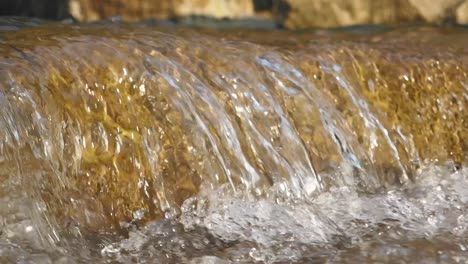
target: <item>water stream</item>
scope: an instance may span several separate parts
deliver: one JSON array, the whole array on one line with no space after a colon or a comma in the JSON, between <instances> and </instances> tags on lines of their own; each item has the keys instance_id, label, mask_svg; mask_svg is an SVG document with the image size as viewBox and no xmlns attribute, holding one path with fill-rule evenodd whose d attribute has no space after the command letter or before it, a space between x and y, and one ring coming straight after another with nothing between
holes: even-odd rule
<instances>
[{"instance_id":1,"label":"water stream","mask_svg":"<svg viewBox=\"0 0 468 264\"><path fill-rule=\"evenodd\" d=\"M0 22L0 263L228 263L464 263L468 261L468 173L467 169L468 31L463 28L438 28L422 27L296 32L237 30L223 31L165 27L143 23L58 24L11 19Z\"/></svg>"}]
</instances>

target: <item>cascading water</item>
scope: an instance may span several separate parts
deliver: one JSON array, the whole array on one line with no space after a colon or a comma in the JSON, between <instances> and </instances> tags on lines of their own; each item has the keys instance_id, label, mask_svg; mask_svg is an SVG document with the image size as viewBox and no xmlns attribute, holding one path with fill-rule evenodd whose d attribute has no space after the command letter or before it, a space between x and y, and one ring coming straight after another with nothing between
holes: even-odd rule
<instances>
[{"instance_id":1,"label":"cascading water","mask_svg":"<svg viewBox=\"0 0 468 264\"><path fill-rule=\"evenodd\" d=\"M142 24L46 25L15 24L10 22L3 25L0 37L0 261L32 263L107 262L218 263L351 262L468 262L466 230L468 226L467 118L468 84L468 30L461 28L416 28L357 32L345 31L277 32L188 30L156 27Z\"/></svg>"}]
</instances>

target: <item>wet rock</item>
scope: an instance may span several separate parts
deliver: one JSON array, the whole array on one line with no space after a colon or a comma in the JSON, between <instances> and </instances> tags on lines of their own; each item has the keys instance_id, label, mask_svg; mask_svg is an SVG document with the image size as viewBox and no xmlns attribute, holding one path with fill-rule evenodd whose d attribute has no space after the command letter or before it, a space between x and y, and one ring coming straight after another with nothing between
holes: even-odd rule
<instances>
[{"instance_id":1,"label":"wet rock","mask_svg":"<svg viewBox=\"0 0 468 264\"><path fill-rule=\"evenodd\" d=\"M367 24L371 23L380 24L392 24L420 20L418 13L406 0L397 0L399 1L389 0L376 1L368 0L357 0L349 1L345 0L325 1L315 1L311 2L306 0L288 0L284 2L290 7L290 11L285 15L281 15L286 18L283 21L284 25L289 28L322 27L329 27L346 26L358 24ZM284 10L279 8L278 13Z\"/></svg>"},{"instance_id":2,"label":"wet rock","mask_svg":"<svg viewBox=\"0 0 468 264\"><path fill-rule=\"evenodd\" d=\"M289 11L283 8L276 9L277 17L289 28L328 27L348 26L359 24L396 24L426 22L433 23L439 23L449 21L461 23L466 23L466 18L468 15L468 8L466 8L468 1L464 0L438 0L434 1L430 0L383 0L379 1L365 0L355 0L351 1L343 0L326 1L286 0L282 3L289 6Z\"/></svg>"}]
</instances>

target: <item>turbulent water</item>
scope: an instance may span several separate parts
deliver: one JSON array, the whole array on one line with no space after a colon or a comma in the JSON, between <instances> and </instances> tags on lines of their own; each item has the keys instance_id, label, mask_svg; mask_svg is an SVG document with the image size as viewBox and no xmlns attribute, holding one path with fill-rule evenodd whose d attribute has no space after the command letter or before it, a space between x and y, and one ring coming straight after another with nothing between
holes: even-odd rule
<instances>
[{"instance_id":1,"label":"turbulent water","mask_svg":"<svg viewBox=\"0 0 468 264\"><path fill-rule=\"evenodd\" d=\"M468 173L467 168L468 30L463 28L433 28L417 27L401 29L367 28L329 31L291 32L181 29L144 24L45 24L39 21L9 19L0 24L0 262L13 263L279 263L468 263Z\"/></svg>"}]
</instances>

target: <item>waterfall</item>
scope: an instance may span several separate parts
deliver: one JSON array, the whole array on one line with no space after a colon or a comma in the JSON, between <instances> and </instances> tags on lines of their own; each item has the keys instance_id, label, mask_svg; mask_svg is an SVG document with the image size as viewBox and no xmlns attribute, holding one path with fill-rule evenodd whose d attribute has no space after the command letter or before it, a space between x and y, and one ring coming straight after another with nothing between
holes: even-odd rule
<instances>
[{"instance_id":1,"label":"waterfall","mask_svg":"<svg viewBox=\"0 0 468 264\"><path fill-rule=\"evenodd\" d=\"M458 188L450 179L466 177L467 143L466 109L468 97L468 33L465 29L445 28L415 28L366 33L312 31L308 32L204 31L161 28L139 24L53 25L32 26L0 32L0 223L0 238L16 244L22 241L42 252L69 251L77 243L89 243L91 234L130 235L131 250L143 250L132 237L149 236L132 230L139 226L157 238L167 224L174 230L182 226L191 232L207 232L225 242L247 239L270 249L278 234L286 241L289 234L306 247L326 248L332 243L344 243L366 231L348 225L354 221L378 228L377 222L391 223L389 212L412 210L409 218L398 215L393 218L412 227L428 212L403 191L421 182L433 187L424 172L431 171L432 175L447 175L449 189ZM261 230L275 225L274 219L282 223L279 233L265 235ZM268 261L258 246L249 256L259 261ZM252 234L244 234L248 219L253 219ZM103 248L104 255L113 253L118 243ZM183 231L171 231L173 236L185 242ZM0 244L0 257L10 247ZM467 192L456 192L461 202ZM337 206L326 202L331 195ZM276 218L267 220L261 212ZM296 253L303 257L305 253L298 248ZM378 214L374 219L368 211ZM362 202L360 206L349 199Z\"/></svg>"}]
</instances>

